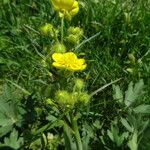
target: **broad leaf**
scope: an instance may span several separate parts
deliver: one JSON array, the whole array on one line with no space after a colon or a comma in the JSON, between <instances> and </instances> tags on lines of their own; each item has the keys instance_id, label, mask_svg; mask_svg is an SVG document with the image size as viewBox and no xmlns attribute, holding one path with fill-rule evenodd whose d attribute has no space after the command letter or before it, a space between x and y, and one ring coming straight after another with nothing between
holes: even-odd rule
<instances>
[{"instance_id":1,"label":"broad leaf","mask_svg":"<svg viewBox=\"0 0 150 150\"><path fill-rule=\"evenodd\" d=\"M11 133L9 138L7 137L4 138L4 144L1 145L6 146L8 146L14 149L19 149L23 144L23 138L22 137L18 137L18 133L14 128L13 131Z\"/></svg>"},{"instance_id":2,"label":"broad leaf","mask_svg":"<svg viewBox=\"0 0 150 150\"><path fill-rule=\"evenodd\" d=\"M16 99L17 99L13 94L12 88L8 87L8 85L4 85L3 87L2 94L0 96L0 137L4 136L6 134L12 130L14 124L17 124L15 125L20 126L23 118L22 117L22 112L19 111L22 110L18 108L20 107L19 105Z\"/></svg>"},{"instance_id":3,"label":"broad leaf","mask_svg":"<svg viewBox=\"0 0 150 150\"><path fill-rule=\"evenodd\" d=\"M138 80L140 81L136 83L134 87L133 82L130 82L129 87L128 85L128 89L125 94L125 103L127 107L131 106L143 92L144 84L143 80L141 79L142 80Z\"/></svg>"},{"instance_id":4,"label":"broad leaf","mask_svg":"<svg viewBox=\"0 0 150 150\"><path fill-rule=\"evenodd\" d=\"M150 105L149 105L144 104L140 105L136 107L133 109L135 113L149 114L150 114Z\"/></svg>"}]
</instances>

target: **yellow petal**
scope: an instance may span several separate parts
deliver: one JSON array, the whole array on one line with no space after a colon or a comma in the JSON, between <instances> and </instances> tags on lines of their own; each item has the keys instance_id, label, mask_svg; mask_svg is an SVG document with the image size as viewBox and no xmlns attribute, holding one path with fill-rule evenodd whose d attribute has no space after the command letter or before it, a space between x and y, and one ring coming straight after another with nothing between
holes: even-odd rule
<instances>
[{"instance_id":1,"label":"yellow petal","mask_svg":"<svg viewBox=\"0 0 150 150\"><path fill-rule=\"evenodd\" d=\"M78 59L77 62L78 65L83 65L85 62L85 60L83 59Z\"/></svg>"},{"instance_id":2,"label":"yellow petal","mask_svg":"<svg viewBox=\"0 0 150 150\"><path fill-rule=\"evenodd\" d=\"M60 69L65 68L65 66L59 63L55 62L54 61L52 65L57 68Z\"/></svg>"},{"instance_id":3,"label":"yellow petal","mask_svg":"<svg viewBox=\"0 0 150 150\"><path fill-rule=\"evenodd\" d=\"M52 59L55 61L63 61L63 54L59 53L55 53L52 55Z\"/></svg>"},{"instance_id":4,"label":"yellow petal","mask_svg":"<svg viewBox=\"0 0 150 150\"><path fill-rule=\"evenodd\" d=\"M86 65L81 65L83 66L79 69L82 70L86 69L87 65L85 64Z\"/></svg>"},{"instance_id":5,"label":"yellow petal","mask_svg":"<svg viewBox=\"0 0 150 150\"><path fill-rule=\"evenodd\" d=\"M59 10L61 8L59 6L60 0L52 0L52 4L55 10Z\"/></svg>"},{"instance_id":6,"label":"yellow petal","mask_svg":"<svg viewBox=\"0 0 150 150\"><path fill-rule=\"evenodd\" d=\"M76 8L70 11L70 15L73 16L75 15L79 12L79 8Z\"/></svg>"},{"instance_id":7,"label":"yellow petal","mask_svg":"<svg viewBox=\"0 0 150 150\"><path fill-rule=\"evenodd\" d=\"M77 1L73 1L75 2L73 3L72 8L76 8L79 7L79 3Z\"/></svg>"},{"instance_id":8,"label":"yellow petal","mask_svg":"<svg viewBox=\"0 0 150 150\"><path fill-rule=\"evenodd\" d=\"M66 52L68 53L64 53L64 57L68 59L73 59L71 60L76 59L77 59L77 56L72 52Z\"/></svg>"},{"instance_id":9,"label":"yellow petal","mask_svg":"<svg viewBox=\"0 0 150 150\"><path fill-rule=\"evenodd\" d=\"M72 6L74 4L74 0L60 0L59 7L63 9L69 10Z\"/></svg>"}]
</instances>

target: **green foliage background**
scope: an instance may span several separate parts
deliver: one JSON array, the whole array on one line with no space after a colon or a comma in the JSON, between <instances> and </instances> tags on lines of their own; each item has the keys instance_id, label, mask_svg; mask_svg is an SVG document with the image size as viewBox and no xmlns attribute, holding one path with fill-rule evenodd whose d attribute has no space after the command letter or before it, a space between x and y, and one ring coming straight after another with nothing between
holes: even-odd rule
<instances>
[{"instance_id":1,"label":"green foliage background","mask_svg":"<svg viewBox=\"0 0 150 150\"><path fill-rule=\"evenodd\" d=\"M60 21L56 13L52 8L49 0L0 0L0 98L0 120L6 118L1 114L2 106L5 107L6 115L9 111L8 117L3 124L0 121L0 142L12 147L16 149L23 144L27 145L37 140L46 129L58 136L56 141L62 138L62 131L57 125L49 126L47 116L53 115L57 118L50 117L51 122L62 116L57 116L51 109L45 105L45 100L55 93L52 90L54 86L53 81L54 77L47 74L50 70L43 67L41 63L42 58L46 55L47 51L54 41L42 35L39 30L40 26L46 23L50 23L60 27ZM137 106L141 104L150 105L150 10L150 0L104 0L80 0L80 10L78 15L73 18L71 22L65 22L66 30L69 25L83 27L85 44L80 47L76 51L80 56L84 56L87 62L88 66L84 73L77 74L78 77L82 77L86 82L86 89L91 93L102 86L121 77L121 80L117 83L120 89L124 92L128 89L128 85L132 80L135 84L142 78L144 82L144 88L135 94L140 95L133 105ZM93 97L88 108L83 109L82 119L80 121L81 126L88 131L82 131L83 135L87 134L86 140L93 138L90 143L91 149L99 149L100 146L103 149L117 149L115 144L107 137L105 132L109 129L115 119L126 116L126 108L114 100L115 88L109 87L104 90ZM150 146L148 140L143 140L150 138L148 133L150 130L148 127L141 141L140 150L148 150ZM134 65L127 55L132 53L136 59ZM13 144L6 138L16 136L16 140ZM7 133L3 133L5 125L9 121ZM125 130L123 126L118 123L121 133ZM123 145L121 149L127 149L127 145ZM11 122L13 117L17 118L15 122ZM146 114L145 118L149 117L150 111ZM128 73L127 68L133 69ZM63 147L63 145L60 141L59 145ZM98 147L94 147L96 142ZM8 94L4 94L7 90ZM138 63L139 60L143 63Z\"/></svg>"}]
</instances>

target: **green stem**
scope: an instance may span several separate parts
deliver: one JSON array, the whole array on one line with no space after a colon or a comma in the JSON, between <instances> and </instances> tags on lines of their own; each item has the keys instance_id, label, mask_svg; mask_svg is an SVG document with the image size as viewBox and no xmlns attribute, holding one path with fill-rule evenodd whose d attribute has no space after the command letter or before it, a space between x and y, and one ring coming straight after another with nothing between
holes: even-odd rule
<instances>
[{"instance_id":1,"label":"green stem","mask_svg":"<svg viewBox=\"0 0 150 150\"><path fill-rule=\"evenodd\" d=\"M63 31L64 33L63 27L64 29L64 18L62 16L61 21L61 43L63 43L63 33L64 35Z\"/></svg>"},{"instance_id":2,"label":"green stem","mask_svg":"<svg viewBox=\"0 0 150 150\"><path fill-rule=\"evenodd\" d=\"M75 141L76 141L77 150L83 150L82 143L80 135L78 128L78 126L76 118L71 114L70 115L71 121L74 132Z\"/></svg>"}]
</instances>

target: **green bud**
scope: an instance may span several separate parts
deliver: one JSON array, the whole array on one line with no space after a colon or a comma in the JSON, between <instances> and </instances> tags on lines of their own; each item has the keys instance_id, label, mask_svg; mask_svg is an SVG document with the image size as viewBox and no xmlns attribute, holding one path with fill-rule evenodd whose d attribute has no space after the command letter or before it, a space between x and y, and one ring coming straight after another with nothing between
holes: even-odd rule
<instances>
[{"instance_id":1,"label":"green bud","mask_svg":"<svg viewBox=\"0 0 150 150\"><path fill-rule=\"evenodd\" d=\"M43 34L47 36L56 37L57 37L58 32L59 31L55 29L52 24L46 24L42 26L41 25L40 29Z\"/></svg>"},{"instance_id":2,"label":"green bud","mask_svg":"<svg viewBox=\"0 0 150 150\"><path fill-rule=\"evenodd\" d=\"M53 99L48 98L50 99L46 99L45 102L46 105L55 105L55 103L51 100Z\"/></svg>"},{"instance_id":3,"label":"green bud","mask_svg":"<svg viewBox=\"0 0 150 150\"><path fill-rule=\"evenodd\" d=\"M47 136L48 141L50 141L54 139L54 135L52 133L48 133Z\"/></svg>"},{"instance_id":4,"label":"green bud","mask_svg":"<svg viewBox=\"0 0 150 150\"><path fill-rule=\"evenodd\" d=\"M79 102L85 105L89 102L90 98L90 97L87 93L83 92L85 93L81 93L79 97Z\"/></svg>"},{"instance_id":5,"label":"green bud","mask_svg":"<svg viewBox=\"0 0 150 150\"><path fill-rule=\"evenodd\" d=\"M71 27L68 29L68 33L71 34L79 36L82 36L83 34L83 30L81 28L77 27Z\"/></svg>"},{"instance_id":6,"label":"green bud","mask_svg":"<svg viewBox=\"0 0 150 150\"><path fill-rule=\"evenodd\" d=\"M129 56L128 57L131 63L134 64L135 64L136 59L135 58L133 54L131 53L127 55Z\"/></svg>"},{"instance_id":7,"label":"green bud","mask_svg":"<svg viewBox=\"0 0 150 150\"><path fill-rule=\"evenodd\" d=\"M138 65L142 66L140 65L142 65L142 60L140 59L137 60Z\"/></svg>"},{"instance_id":8,"label":"green bud","mask_svg":"<svg viewBox=\"0 0 150 150\"><path fill-rule=\"evenodd\" d=\"M77 45L75 44L79 44L79 37L80 36L71 34L67 37L67 41L72 44Z\"/></svg>"},{"instance_id":9,"label":"green bud","mask_svg":"<svg viewBox=\"0 0 150 150\"><path fill-rule=\"evenodd\" d=\"M41 64L43 67L47 67L47 64L45 60L43 59L41 60Z\"/></svg>"},{"instance_id":10,"label":"green bud","mask_svg":"<svg viewBox=\"0 0 150 150\"><path fill-rule=\"evenodd\" d=\"M51 50L55 53L65 53L66 52L66 48L65 45L64 45L60 43L56 43L52 46Z\"/></svg>"},{"instance_id":11,"label":"green bud","mask_svg":"<svg viewBox=\"0 0 150 150\"><path fill-rule=\"evenodd\" d=\"M134 70L132 68L128 68L126 69L129 73L133 74Z\"/></svg>"},{"instance_id":12,"label":"green bud","mask_svg":"<svg viewBox=\"0 0 150 150\"><path fill-rule=\"evenodd\" d=\"M83 80L79 79L76 79L75 82L75 88L77 91L81 91L84 87L84 84Z\"/></svg>"},{"instance_id":13,"label":"green bud","mask_svg":"<svg viewBox=\"0 0 150 150\"><path fill-rule=\"evenodd\" d=\"M71 99L75 104L77 102L79 95L79 93L77 92L73 92L71 95Z\"/></svg>"},{"instance_id":14,"label":"green bud","mask_svg":"<svg viewBox=\"0 0 150 150\"><path fill-rule=\"evenodd\" d=\"M59 104L66 107L73 106L74 106L74 100L73 102L70 95L67 91L61 90L60 90L56 92L55 97L55 98L58 103Z\"/></svg>"},{"instance_id":15,"label":"green bud","mask_svg":"<svg viewBox=\"0 0 150 150\"><path fill-rule=\"evenodd\" d=\"M68 42L73 43L71 44L75 44L74 45L79 43L80 39L81 38L83 34L83 30L81 28L77 27L70 27L68 30L68 37L67 38Z\"/></svg>"}]
</instances>

